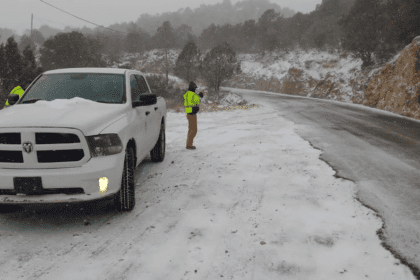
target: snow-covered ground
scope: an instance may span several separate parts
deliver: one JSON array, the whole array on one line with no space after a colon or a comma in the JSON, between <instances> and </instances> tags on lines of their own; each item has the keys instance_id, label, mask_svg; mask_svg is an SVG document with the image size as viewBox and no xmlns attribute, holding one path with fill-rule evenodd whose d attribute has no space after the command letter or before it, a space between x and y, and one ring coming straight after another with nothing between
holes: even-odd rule
<instances>
[{"instance_id":1,"label":"snow-covered ground","mask_svg":"<svg viewBox=\"0 0 420 280\"><path fill-rule=\"evenodd\" d=\"M167 112L167 154L164 162L157 164L144 163L136 170L137 186L136 190L137 204L131 213L105 215L90 221L90 225L85 226L68 222L57 215L22 217L17 214L6 219L0 219L0 268L3 279L246 279L379 279L415 279L410 271L381 246L376 231L383 225L375 213L361 205L355 198L356 189L354 183L333 177L334 171L319 158L321 151L315 149L294 132L295 125L269 106L261 106L252 109L202 113L198 113L198 133L194 141L197 150L186 150L187 119L183 113Z\"/></svg>"}]
</instances>

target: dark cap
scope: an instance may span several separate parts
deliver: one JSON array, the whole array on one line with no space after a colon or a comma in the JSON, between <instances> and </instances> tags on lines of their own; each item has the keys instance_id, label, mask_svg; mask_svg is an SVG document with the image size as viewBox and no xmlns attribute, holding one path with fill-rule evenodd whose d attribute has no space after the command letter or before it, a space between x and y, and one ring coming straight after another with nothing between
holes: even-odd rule
<instances>
[{"instance_id":1,"label":"dark cap","mask_svg":"<svg viewBox=\"0 0 420 280\"><path fill-rule=\"evenodd\" d=\"M189 87L188 90L191 91L195 91L198 86L192 81L189 83Z\"/></svg>"}]
</instances>

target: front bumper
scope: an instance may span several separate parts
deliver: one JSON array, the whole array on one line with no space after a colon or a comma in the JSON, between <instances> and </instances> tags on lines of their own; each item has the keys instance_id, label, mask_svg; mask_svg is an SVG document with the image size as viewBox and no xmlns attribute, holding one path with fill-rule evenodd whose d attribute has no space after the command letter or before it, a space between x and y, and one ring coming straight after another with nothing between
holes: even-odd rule
<instances>
[{"instance_id":1,"label":"front bumper","mask_svg":"<svg viewBox=\"0 0 420 280\"><path fill-rule=\"evenodd\" d=\"M92 158L86 163L80 167L49 169L0 169L0 190L14 190L13 177L41 177L43 189L76 188L83 188L84 194L53 194L31 195L0 195L0 204L18 205L41 204L65 204L104 199L116 194L120 190L124 161L124 152L116 155ZM103 192L99 191L99 178L106 177L109 179L107 191Z\"/></svg>"}]
</instances>

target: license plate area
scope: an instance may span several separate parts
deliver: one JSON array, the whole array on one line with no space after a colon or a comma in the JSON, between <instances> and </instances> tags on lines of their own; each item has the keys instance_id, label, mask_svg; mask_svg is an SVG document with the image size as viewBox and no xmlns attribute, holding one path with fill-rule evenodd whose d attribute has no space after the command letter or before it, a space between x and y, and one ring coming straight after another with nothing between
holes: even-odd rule
<instances>
[{"instance_id":1,"label":"license plate area","mask_svg":"<svg viewBox=\"0 0 420 280\"><path fill-rule=\"evenodd\" d=\"M14 179L13 177L15 193L20 194L38 194L42 193L42 189L43 190L41 177L15 177Z\"/></svg>"}]
</instances>

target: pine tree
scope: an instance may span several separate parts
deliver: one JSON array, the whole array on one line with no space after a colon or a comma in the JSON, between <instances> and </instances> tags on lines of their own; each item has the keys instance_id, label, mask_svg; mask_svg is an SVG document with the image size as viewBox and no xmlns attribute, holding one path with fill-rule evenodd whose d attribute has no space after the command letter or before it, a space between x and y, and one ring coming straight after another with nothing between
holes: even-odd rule
<instances>
[{"instance_id":1,"label":"pine tree","mask_svg":"<svg viewBox=\"0 0 420 280\"><path fill-rule=\"evenodd\" d=\"M400 7L395 11L394 18L395 22L398 32L398 40L405 45L409 44L415 37L420 35L420 2L417 0L399 0Z\"/></svg>"},{"instance_id":2,"label":"pine tree","mask_svg":"<svg viewBox=\"0 0 420 280\"><path fill-rule=\"evenodd\" d=\"M288 20L289 24L289 28L292 38L297 41L298 44L301 45L301 40L305 31L307 30L310 24L310 23L307 18L307 15L305 15L300 12L298 12L298 13Z\"/></svg>"},{"instance_id":3,"label":"pine tree","mask_svg":"<svg viewBox=\"0 0 420 280\"><path fill-rule=\"evenodd\" d=\"M384 6L383 6L381 31L380 44L376 48L374 52L376 60L381 63L388 61L397 51L402 46L400 41L399 43L398 35L399 36L397 23L401 18L399 15L400 0L388 0Z\"/></svg>"},{"instance_id":4,"label":"pine tree","mask_svg":"<svg viewBox=\"0 0 420 280\"><path fill-rule=\"evenodd\" d=\"M7 43L4 49L5 61L4 65L5 67L3 77L3 87L6 92L10 92L13 88L19 85L20 80L24 67L24 60L20 52L19 53L18 45L13 36L8 38Z\"/></svg>"},{"instance_id":5,"label":"pine tree","mask_svg":"<svg viewBox=\"0 0 420 280\"><path fill-rule=\"evenodd\" d=\"M149 34L136 26L133 22L128 30L129 33L126 36L124 41L125 45L125 50L130 53L139 53L143 52L146 48L147 47L146 43L149 39Z\"/></svg>"},{"instance_id":6,"label":"pine tree","mask_svg":"<svg viewBox=\"0 0 420 280\"><path fill-rule=\"evenodd\" d=\"M177 59L175 67L175 75L183 79L188 82L195 80L197 78L199 69L199 61L200 53L196 45L193 41L189 41L184 47Z\"/></svg>"},{"instance_id":7,"label":"pine tree","mask_svg":"<svg viewBox=\"0 0 420 280\"><path fill-rule=\"evenodd\" d=\"M40 31L36 29L35 28L32 32L32 34L31 39L32 39L34 43L41 45L45 42L45 38L44 37Z\"/></svg>"},{"instance_id":8,"label":"pine tree","mask_svg":"<svg viewBox=\"0 0 420 280\"><path fill-rule=\"evenodd\" d=\"M28 46L30 46L32 50L35 50L36 47L34 42L33 41L28 35L24 34L20 39L18 45L19 51L22 52Z\"/></svg>"},{"instance_id":9,"label":"pine tree","mask_svg":"<svg viewBox=\"0 0 420 280\"><path fill-rule=\"evenodd\" d=\"M169 21L165 21L162 25L162 26L157 29L156 38L157 47L165 50L165 63L164 67L166 76L166 85L168 85L168 76L170 65L169 66L168 55L169 49L176 44L176 39L174 33L174 31Z\"/></svg>"},{"instance_id":10,"label":"pine tree","mask_svg":"<svg viewBox=\"0 0 420 280\"><path fill-rule=\"evenodd\" d=\"M0 86L4 85L3 84L2 82L4 77L5 77L6 69L6 62L5 51L5 47L3 43L1 43L0 46Z\"/></svg>"},{"instance_id":11,"label":"pine tree","mask_svg":"<svg viewBox=\"0 0 420 280\"><path fill-rule=\"evenodd\" d=\"M206 55L201 65L201 76L205 79L209 86L213 88L217 92L219 91L221 83L225 80L230 79L236 72L240 70L239 67L235 52L231 49L227 42L223 42L223 43L210 50Z\"/></svg>"},{"instance_id":12,"label":"pine tree","mask_svg":"<svg viewBox=\"0 0 420 280\"><path fill-rule=\"evenodd\" d=\"M5 51L5 47L3 43L1 43L0 46L0 103L3 104L6 97L6 92L4 88L4 80L6 69L6 62Z\"/></svg>"},{"instance_id":13,"label":"pine tree","mask_svg":"<svg viewBox=\"0 0 420 280\"><path fill-rule=\"evenodd\" d=\"M202 32L199 37L199 45L200 49L210 49L216 46L217 46L217 42L219 35L219 26L216 26L213 22L212 24L202 31Z\"/></svg>"},{"instance_id":14,"label":"pine tree","mask_svg":"<svg viewBox=\"0 0 420 280\"><path fill-rule=\"evenodd\" d=\"M244 51L254 50L256 46L257 38L257 30L255 20L247 20L240 26L241 30L239 35L238 33L238 35L242 41L242 48L240 48Z\"/></svg>"},{"instance_id":15,"label":"pine tree","mask_svg":"<svg viewBox=\"0 0 420 280\"><path fill-rule=\"evenodd\" d=\"M273 9L268 9L270 10L265 11L258 20L259 36L260 47L262 51L268 50L271 51L277 47L278 43L277 32L282 22L282 16L277 12Z\"/></svg>"},{"instance_id":16,"label":"pine tree","mask_svg":"<svg viewBox=\"0 0 420 280\"><path fill-rule=\"evenodd\" d=\"M27 88L30 84L37 76L43 72L42 68L37 66L34 53L30 46L27 46L23 52L24 64L24 70L19 80L19 84L23 89Z\"/></svg>"},{"instance_id":17,"label":"pine tree","mask_svg":"<svg viewBox=\"0 0 420 280\"><path fill-rule=\"evenodd\" d=\"M185 24L183 24L180 26L175 30L174 31L176 38L176 42L177 42L176 46L179 47L185 46L188 42L193 40L193 32L191 27Z\"/></svg>"},{"instance_id":18,"label":"pine tree","mask_svg":"<svg viewBox=\"0 0 420 280\"><path fill-rule=\"evenodd\" d=\"M373 64L371 56L374 51L380 43L381 33L382 28L381 27L382 22L380 0L356 0L353 7L350 11L348 15L343 18L339 23L343 33L343 46L350 51L353 52L363 60L363 68Z\"/></svg>"},{"instance_id":19,"label":"pine tree","mask_svg":"<svg viewBox=\"0 0 420 280\"><path fill-rule=\"evenodd\" d=\"M43 47L40 51L41 55L40 60L44 69L48 70L62 68L87 67L103 67L105 64L102 59L100 50L101 50L100 44L92 38L85 37L81 32L75 32L68 33L61 33L45 41Z\"/></svg>"}]
</instances>

